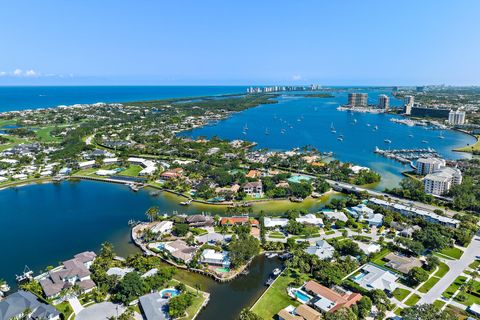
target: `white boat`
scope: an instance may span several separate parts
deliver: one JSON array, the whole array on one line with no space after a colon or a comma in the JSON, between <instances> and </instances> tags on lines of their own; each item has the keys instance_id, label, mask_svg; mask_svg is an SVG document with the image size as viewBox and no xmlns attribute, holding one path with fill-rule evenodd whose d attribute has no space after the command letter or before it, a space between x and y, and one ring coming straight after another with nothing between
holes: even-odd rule
<instances>
[{"instance_id":1,"label":"white boat","mask_svg":"<svg viewBox=\"0 0 480 320\"><path fill-rule=\"evenodd\" d=\"M0 292L6 292L10 291L10 287L7 283L6 281L2 280L0 280Z\"/></svg>"},{"instance_id":2,"label":"white boat","mask_svg":"<svg viewBox=\"0 0 480 320\"><path fill-rule=\"evenodd\" d=\"M422 140L422 143L426 143L425 144L429 142L426 140Z\"/></svg>"},{"instance_id":3,"label":"white boat","mask_svg":"<svg viewBox=\"0 0 480 320\"><path fill-rule=\"evenodd\" d=\"M266 256L268 258L273 258L279 255L276 253L267 253Z\"/></svg>"},{"instance_id":4,"label":"white boat","mask_svg":"<svg viewBox=\"0 0 480 320\"><path fill-rule=\"evenodd\" d=\"M391 143L392 141L388 139L385 139L384 142L387 143Z\"/></svg>"},{"instance_id":5,"label":"white boat","mask_svg":"<svg viewBox=\"0 0 480 320\"><path fill-rule=\"evenodd\" d=\"M378 130L378 126L376 124L374 127L374 130Z\"/></svg>"},{"instance_id":6,"label":"white boat","mask_svg":"<svg viewBox=\"0 0 480 320\"><path fill-rule=\"evenodd\" d=\"M278 276L281 272L281 269L277 268L275 268L272 272L272 273L274 276Z\"/></svg>"},{"instance_id":7,"label":"white boat","mask_svg":"<svg viewBox=\"0 0 480 320\"><path fill-rule=\"evenodd\" d=\"M443 132L441 132L439 136L440 139L445 139L444 135L443 137Z\"/></svg>"},{"instance_id":8,"label":"white boat","mask_svg":"<svg viewBox=\"0 0 480 320\"><path fill-rule=\"evenodd\" d=\"M342 141L343 141L343 138L342 137L338 137L337 140Z\"/></svg>"},{"instance_id":9,"label":"white boat","mask_svg":"<svg viewBox=\"0 0 480 320\"><path fill-rule=\"evenodd\" d=\"M331 131L332 133L336 133L336 130L333 124L333 121L331 124Z\"/></svg>"},{"instance_id":10,"label":"white boat","mask_svg":"<svg viewBox=\"0 0 480 320\"><path fill-rule=\"evenodd\" d=\"M270 134L268 128L266 128L265 131L265 135L269 135Z\"/></svg>"}]
</instances>

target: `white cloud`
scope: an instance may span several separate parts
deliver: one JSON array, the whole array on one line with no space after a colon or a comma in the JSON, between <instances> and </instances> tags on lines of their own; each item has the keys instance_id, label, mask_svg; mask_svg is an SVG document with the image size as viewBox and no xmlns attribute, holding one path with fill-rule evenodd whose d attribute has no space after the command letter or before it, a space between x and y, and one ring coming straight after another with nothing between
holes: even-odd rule
<instances>
[{"instance_id":1,"label":"white cloud","mask_svg":"<svg viewBox=\"0 0 480 320\"><path fill-rule=\"evenodd\" d=\"M38 76L38 74L35 70L31 69L25 72L25 76L29 77L33 77Z\"/></svg>"},{"instance_id":2,"label":"white cloud","mask_svg":"<svg viewBox=\"0 0 480 320\"><path fill-rule=\"evenodd\" d=\"M23 72L21 69L16 69L13 71L13 75L16 76L22 76Z\"/></svg>"},{"instance_id":3,"label":"white cloud","mask_svg":"<svg viewBox=\"0 0 480 320\"><path fill-rule=\"evenodd\" d=\"M300 75L293 75L292 78L293 80L297 81L302 79L302 76Z\"/></svg>"},{"instance_id":4,"label":"white cloud","mask_svg":"<svg viewBox=\"0 0 480 320\"><path fill-rule=\"evenodd\" d=\"M0 77L7 76L8 73L4 71L0 71Z\"/></svg>"}]
</instances>

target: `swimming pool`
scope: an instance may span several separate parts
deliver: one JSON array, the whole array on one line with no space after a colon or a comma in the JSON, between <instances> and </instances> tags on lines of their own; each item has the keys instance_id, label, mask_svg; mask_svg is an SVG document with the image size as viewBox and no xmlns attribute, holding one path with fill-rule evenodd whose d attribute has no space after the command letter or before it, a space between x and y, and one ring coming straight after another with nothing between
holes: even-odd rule
<instances>
[{"instance_id":1,"label":"swimming pool","mask_svg":"<svg viewBox=\"0 0 480 320\"><path fill-rule=\"evenodd\" d=\"M311 299L311 297L302 291L298 290L296 290L295 293L296 298L301 301L301 302L306 303Z\"/></svg>"},{"instance_id":2,"label":"swimming pool","mask_svg":"<svg viewBox=\"0 0 480 320\"><path fill-rule=\"evenodd\" d=\"M161 294L162 298L167 299L177 296L180 294L180 291L174 288L168 288L161 291L160 292L160 296Z\"/></svg>"},{"instance_id":3,"label":"swimming pool","mask_svg":"<svg viewBox=\"0 0 480 320\"><path fill-rule=\"evenodd\" d=\"M355 281L359 281L367 274L363 273L361 273L353 277L354 282Z\"/></svg>"},{"instance_id":4,"label":"swimming pool","mask_svg":"<svg viewBox=\"0 0 480 320\"><path fill-rule=\"evenodd\" d=\"M299 175L294 175L287 179L289 182L296 183L302 183L300 182L305 181L307 182L311 180L311 178L307 176Z\"/></svg>"}]
</instances>

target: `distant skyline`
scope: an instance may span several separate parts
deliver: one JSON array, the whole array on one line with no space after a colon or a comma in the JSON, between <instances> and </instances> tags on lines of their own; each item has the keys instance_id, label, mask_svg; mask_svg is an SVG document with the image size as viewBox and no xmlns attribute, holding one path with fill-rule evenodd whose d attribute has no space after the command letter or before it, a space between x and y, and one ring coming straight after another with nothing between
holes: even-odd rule
<instances>
[{"instance_id":1,"label":"distant skyline","mask_svg":"<svg viewBox=\"0 0 480 320\"><path fill-rule=\"evenodd\" d=\"M68 1L53 0L45 1L14 0L0 2L0 85L272 85L276 84L297 85L316 83L323 85L422 85L435 84L458 85L480 85L480 21L478 17L480 2L476 0L454 1L441 0L403 1L358 0L320 1L253 1L249 0L237 1L161 1L157 0L129 1L98 0Z\"/></svg>"}]
</instances>

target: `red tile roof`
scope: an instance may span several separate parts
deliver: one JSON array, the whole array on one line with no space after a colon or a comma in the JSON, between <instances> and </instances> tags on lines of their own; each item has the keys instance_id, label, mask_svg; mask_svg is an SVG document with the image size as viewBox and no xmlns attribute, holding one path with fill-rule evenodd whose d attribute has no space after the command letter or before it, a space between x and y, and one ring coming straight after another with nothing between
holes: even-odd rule
<instances>
[{"instance_id":1,"label":"red tile roof","mask_svg":"<svg viewBox=\"0 0 480 320\"><path fill-rule=\"evenodd\" d=\"M325 298L336 303L335 307L330 310L331 313L337 310L342 307L350 307L361 299L362 295L358 293L351 293L341 294L320 284L315 281L311 280L306 283L304 287L307 291L311 292L317 295Z\"/></svg>"}]
</instances>

